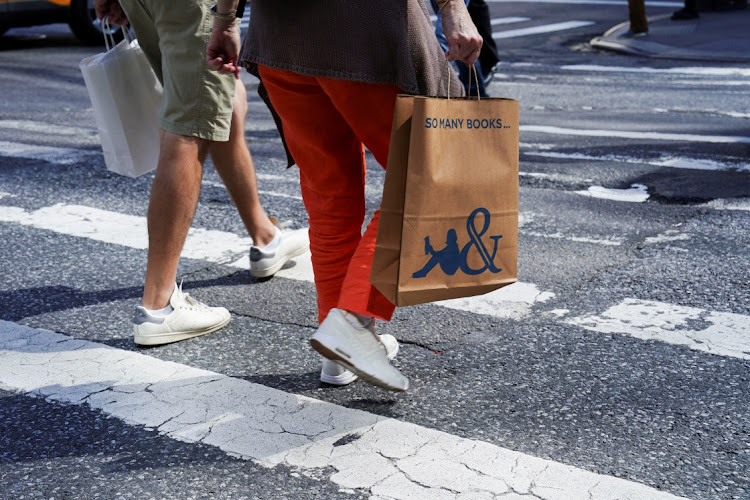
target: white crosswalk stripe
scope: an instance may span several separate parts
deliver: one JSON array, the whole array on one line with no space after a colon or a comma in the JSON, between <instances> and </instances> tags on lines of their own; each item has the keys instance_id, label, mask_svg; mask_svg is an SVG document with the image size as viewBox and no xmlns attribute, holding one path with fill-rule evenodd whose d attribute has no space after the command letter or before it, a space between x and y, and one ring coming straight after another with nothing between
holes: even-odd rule
<instances>
[{"instance_id":1,"label":"white crosswalk stripe","mask_svg":"<svg viewBox=\"0 0 750 500\"><path fill-rule=\"evenodd\" d=\"M555 4L576 5L618 5L627 7L628 3L627 0L512 0L513 3ZM645 5L651 7L662 7L679 8L685 5L681 2L653 0L645 2ZM508 3L509 0L485 0L490 3Z\"/></svg>"},{"instance_id":2,"label":"white crosswalk stripe","mask_svg":"<svg viewBox=\"0 0 750 500\"><path fill-rule=\"evenodd\" d=\"M523 22L530 21L532 18L522 17L504 17L502 18L494 18L490 20L491 26L495 26Z\"/></svg>"},{"instance_id":3,"label":"white crosswalk stripe","mask_svg":"<svg viewBox=\"0 0 750 500\"><path fill-rule=\"evenodd\" d=\"M700 142L722 144L750 144L750 137L744 136L731 136L665 133L630 131L601 130L585 129L577 129L549 126L525 125L520 127L521 131L545 134L564 135L572 135L590 137L614 137L639 140L679 141L688 142Z\"/></svg>"},{"instance_id":4,"label":"white crosswalk stripe","mask_svg":"<svg viewBox=\"0 0 750 500\"><path fill-rule=\"evenodd\" d=\"M5 141L0 141L0 149L2 156L41 160L62 165L73 164L77 163L94 154L101 154L96 152L73 148L64 148Z\"/></svg>"},{"instance_id":5,"label":"white crosswalk stripe","mask_svg":"<svg viewBox=\"0 0 750 500\"><path fill-rule=\"evenodd\" d=\"M292 394L226 376L82 340L0 321L0 386L68 404L86 404L133 425L144 425L177 440L214 445L225 452L269 466L284 464L311 475L316 470L331 468L336 472L329 479L343 488L369 490L371 494L396 499L452 499L462 494L477 498L511 494L548 498L572 498L639 500L679 498L643 485L523 454L481 441L461 438L447 433Z\"/></svg>"},{"instance_id":6,"label":"white crosswalk stripe","mask_svg":"<svg viewBox=\"0 0 750 500\"><path fill-rule=\"evenodd\" d=\"M699 308L680 306L661 302L630 299L626 299L622 302L608 309L600 315L590 315L569 319L568 322L595 332L625 334L644 340L651 340L687 346L691 349L718 355L746 359L750 359L750 317L731 313L707 311ZM690 320L700 320L708 324L703 329L697 330L689 328Z\"/></svg>"},{"instance_id":7,"label":"white crosswalk stripe","mask_svg":"<svg viewBox=\"0 0 750 500\"><path fill-rule=\"evenodd\" d=\"M526 28L522 28L497 32L493 32L493 38L497 40L521 37L555 32L573 29L592 25L595 23L591 21L582 21L574 20L537 26Z\"/></svg>"},{"instance_id":8,"label":"white crosswalk stripe","mask_svg":"<svg viewBox=\"0 0 750 500\"><path fill-rule=\"evenodd\" d=\"M148 244L146 218L78 205L58 204L33 211L11 206L0 206L0 222L10 222L58 233L139 249L146 249ZM533 305L548 300L553 293L539 291L535 285L517 283L486 295L442 302L446 307L496 316L519 318L529 313ZM247 252L253 240L248 237L241 237L233 233L191 227L181 257L227 265L243 269L249 269L249 259ZM298 280L312 282L313 276L309 252L295 259L295 265L281 270L276 276Z\"/></svg>"},{"instance_id":9,"label":"white crosswalk stripe","mask_svg":"<svg viewBox=\"0 0 750 500\"><path fill-rule=\"evenodd\" d=\"M630 298L599 315L567 319L568 323L593 331L608 333L620 333L644 340L656 340L718 355L750 359L750 317L734 314L714 312L662 303L643 301ZM0 222L10 222L54 232L143 250L147 248L146 218L77 205L58 204L30 212L18 207L0 205ZM553 291L540 291L536 285L529 283L517 283L484 295L436 302L438 306L501 318L521 319L531 313L532 309L554 297ZM246 253L253 240L228 232L191 228L181 257L227 265L242 269L249 269L249 258ZM295 260L295 265L282 269L277 276L289 279L313 282L313 273L309 252ZM686 330L682 327L689 319L702 319L712 324L705 329L696 331ZM680 234L671 234L644 243L649 244L661 241L665 238L680 238ZM531 233L531 235L552 238L557 236ZM581 243L591 243L590 239L581 238Z\"/></svg>"}]
</instances>

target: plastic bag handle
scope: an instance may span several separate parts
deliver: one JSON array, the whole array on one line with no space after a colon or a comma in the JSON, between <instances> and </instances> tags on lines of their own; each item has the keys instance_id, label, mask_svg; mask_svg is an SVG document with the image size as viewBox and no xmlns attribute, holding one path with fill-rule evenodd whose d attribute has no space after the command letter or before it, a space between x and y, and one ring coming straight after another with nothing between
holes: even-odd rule
<instances>
[{"instance_id":1,"label":"plastic bag handle","mask_svg":"<svg viewBox=\"0 0 750 500\"><path fill-rule=\"evenodd\" d=\"M114 36L111 32L111 27L108 16L106 14L102 20L103 28L103 32L105 43L106 50L109 51L113 49L116 45L115 41ZM133 37L131 36L130 31L126 29L124 25L120 27L124 37L124 38L131 42L133 41Z\"/></svg>"},{"instance_id":2,"label":"plastic bag handle","mask_svg":"<svg viewBox=\"0 0 750 500\"><path fill-rule=\"evenodd\" d=\"M110 32L110 28L109 19L108 15L105 15L102 20L103 30L103 34L106 48L107 52L111 50L112 47L114 47L114 40Z\"/></svg>"}]
</instances>

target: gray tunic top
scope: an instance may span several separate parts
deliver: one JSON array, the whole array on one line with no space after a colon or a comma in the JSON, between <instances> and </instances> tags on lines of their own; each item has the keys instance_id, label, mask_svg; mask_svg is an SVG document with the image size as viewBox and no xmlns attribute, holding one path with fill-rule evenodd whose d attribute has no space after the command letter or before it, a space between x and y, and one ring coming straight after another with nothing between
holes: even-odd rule
<instances>
[{"instance_id":1,"label":"gray tunic top","mask_svg":"<svg viewBox=\"0 0 750 500\"><path fill-rule=\"evenodd\" d=\"M257 64L307 75L375 83L394 84L406 93L431 96L446 95L447 83L446 59L436 39L426 6L422 0L251 0L250 23L240 58L245 66ZM455 95L461 95L462 87L457 78L451 82L451 90L455 90Z\"/></svg>"},{"instance_id":2,"label":"gray tunic top","mask_svg":"<svg viewBox=\"0 0 750 500\"><path fill-rule=\"evenodd\" d=\"M372 83L393 84L409 95L443 96L447 94L449 77L451 96L463 96L464 89L454 72L448 69L446 58L436 39L426 6L422 0L250 0L250 22L240 56L241 64L258 77L257 65L261 65L306 75ZM270 104L261 80L258 92L271 109L283 138L283 132L279 119Z\"/></svg>"}]
</instances>

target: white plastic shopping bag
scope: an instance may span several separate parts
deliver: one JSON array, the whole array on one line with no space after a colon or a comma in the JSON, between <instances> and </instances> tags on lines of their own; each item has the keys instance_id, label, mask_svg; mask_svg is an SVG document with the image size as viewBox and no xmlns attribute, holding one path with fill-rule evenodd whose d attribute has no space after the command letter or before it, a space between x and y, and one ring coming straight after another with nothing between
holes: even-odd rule
<instances>
[{"instance_id":1,"label":"white plastic shopping bag","mask_svg":"<svg viewBox=\"0 0 750 500\"><path fill-rule=\"evenodd\" d=\"M116 45L107 40L107 51L80 61L80 66L92 103L107 169L124 176L135 177L151 171L156 167L159 154L159 111L162 95L162 86L154 73L137 41L131 38L128 32L123 28L125 39Z\"/></svg>"}]
</instances>

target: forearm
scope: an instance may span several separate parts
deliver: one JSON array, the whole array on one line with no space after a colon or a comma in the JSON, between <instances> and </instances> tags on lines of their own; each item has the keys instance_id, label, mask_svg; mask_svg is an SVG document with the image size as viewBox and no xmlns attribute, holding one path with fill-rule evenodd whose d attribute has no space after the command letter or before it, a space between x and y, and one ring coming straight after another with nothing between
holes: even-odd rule
<instances>
[{"instance_id":1,"label":"forearm","mask_svg":"<svg viewBox=\"0 0 750 500\"><path fill-rule=\"evenodd\" d=\"M442 25L449 48L446 54L449 60L458 60L472 66L479 55L481 49L482 39L472 21L466 7L465 0L438 0L442 19Z\"/></svg>"},{"instance_id":2,"label":"forearm","mask_svg":"<svg viewBox=\"0 0 750 500\"><path fill-rule=\"evenodd\" d=\"M216 8L217 14L234 14L236 11L238 3L238 0L217 0L216 4Z\"/></svg>"},{"instance_id":3,"label":"forearm","mask_svg":"<svg viewBox=\"0 0 750 500\"><path fill-rule=\"evenodd\" d=\"M467 20L472 23L468 11L465 0L437 0L438 5L442 20L448 19L448 20L458 24L457 28L464 29L464 26Z\"/></svg>"},{"instance_id":4,"label":"forearm","mask_svg":"<svg viewBox=\"0 0 750 500\"><path fill-rule=\"evenodd\" d=\"M461 7L466 7L468 3L466 0L436 0L437 6L438 4L438 9L441 15L445 12L449 10L455 11L456 8L461 9Z\"/></svg>"}]
</instances>

